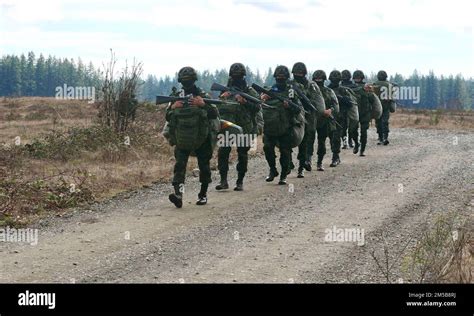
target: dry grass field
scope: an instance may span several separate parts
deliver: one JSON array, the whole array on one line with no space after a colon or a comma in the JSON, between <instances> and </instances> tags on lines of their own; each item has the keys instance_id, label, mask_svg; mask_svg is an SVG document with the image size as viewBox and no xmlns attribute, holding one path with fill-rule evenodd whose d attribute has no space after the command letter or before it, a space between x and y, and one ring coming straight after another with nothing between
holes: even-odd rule
<instances>
[{"instance_id":1,"label":"dry grass field","mask_svg":"<svg viewBox=\"0 0 474 316\"><path fill-rule=\"evenodd\" d=\"M53 212L60 215L65 209L85 203L102 200L123 192L137 189L155 182L167 182L171 178L174 159L172 149L160 133L164 120L164 109L150 104L142 104L137 112L137 119L126 134L118 135L96 123L97 111L96 105L84 101L34 97L32 98L0 98L0 223L23 224L34 218ZM455 112L408 110L401 109L391 117L391 126L395 128L424 128L462 130L470 130L474 128L474 116L472 112ZM196 160L192 157L189 164L189 173L197 166ZM211 168L216 171L216 158L211 161ZM256 155L260 155L262 145L260 140ZM232 160L236 157L235 151L232 151Z\"/></svg>"}]
</instances>

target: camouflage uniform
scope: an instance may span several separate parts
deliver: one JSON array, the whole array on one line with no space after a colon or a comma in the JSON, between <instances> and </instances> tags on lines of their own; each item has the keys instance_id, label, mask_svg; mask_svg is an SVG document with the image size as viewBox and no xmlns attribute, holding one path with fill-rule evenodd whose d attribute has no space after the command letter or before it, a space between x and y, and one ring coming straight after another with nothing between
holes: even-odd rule
<instances>
[{"instance_id":1,"label":"camouflage uniform","mask_svg":"<svg viewBox=\"0 0 474 316\"><path fill-rule=\"evenodd\" d=\"M316 109L316 111L307 109L307 113L305 113L305 117L306 121L304 138L298 147L298 152L297 159L299 160L298 177L303 179L303 168L311 172L311 158L308 154L308 146L313 146L315 141L316 134L317 120L325 109L324 99L318 86L315 82L310 81L306 78L307 72L306 66L303 63L299 62L293 66L292 72L294 77L290 84L298 84L300 88L308 98ZM304 103L304 100L300 101Z\"/></svg>"},{"instance_id":2,"label":"camouflage uniform","mask_svg":"<svg viewBox=\"0 0 474 316\"><path fill-rule=\"evenodd\" d=\"M271 182L279 174L276 168L276 160L275 147L278 146L280 151L280 159L281 171L279 184L285 185L287 176L290 171L291 151L292 138L290 129L284 134L280 136L275 136L269 135L266 131L266 127L267 123L265 121L263 135L264 151L266 159L270 169L270 173L266 180L267 182ZM291 100L296 103L301 103L288 81L290 76L288 68L284 66L279 66L275 69L274 76L277 82L271 89L275 93L279 94L284 97ZM294 108L290 106L285 109L288 121L291 121L301 112L302 108ZM269 99L266 104L273 107L284 107L283 102L277 99Z\"/></svg>"},{"instance_id":3,"label":"camouflage uniform","mask_svg":"<svg viewBox=\"0 0 474 316\"><path fill-rule=\"evenodd\" d=\"M333 154L333 162L337 162L339 159L339 155L341 146L339 133L337 133L337 127L334 121L333 121L328 117L322 116L317 119L317 132L318 144L317 153L318 157L317 164L318 171L323 171L322 162L326 152L326 139L329 138L332 152ZM340 110L337 98L333 91L329 88L324 86L324 82L327 78L325 72L321 70L318 70L313 73L313 80L317 83L324 98L326 110L331 110L333 116L337 117ZM314 153L311 145L310 152L310 156ZM338 163L332 164L334 167Z\"/></svg>"},{"instance_id":4,"label":"camouflage uniform","mask_svg":"<svg viewBox=\"0 0 474 316\"><path fill-rule=\"evenodd\" d=\"M393 106L394 101L390 99L384 98L379 94L380 102L381 100L383 110L382 115L380 119L376 120L377 130L379 140L378 144L388 145L389 143L388 139L389 131L390 108ZM378 81L373 84L378 87L378 91L381 87L385 87L387 89L391 89L391 85L389 81L387 81L387 73L382 70L378 72L377 77Z\"/></svg>"},{"instance_id":5,"label":"camouflage uniform","mask_svg":"<svg viewBox=\"0 0 474 316\"><path fill-rule=\"evenodd\" d=\"M172 182L175 192L174 194L170 194L170 200L178 207L182 207L182 198L186 172L187 163L190 155L195 154L197 158L200 172L199 175L199 180L201 184L201 189L198 195L198 205L207 204L207 194L208 184L212 182L211 177L210 161L213 151L213 133L210 131L207 138L201 146L193 151L181 149L177 145L174 150L175 162L173 173L174 173ZM203 98L211 98L208 94L193 84L197 79L196 72L190 67L183 67L178 74L178 81L183 84L183 89L178 91L174 89L170 96L182 97L190 95L194 97L199 96ZM218 111L215 106L206 104L203 108L207 111L207 119L212 120L218 118ZM169 123L173 110L170 103L166 110L166 119Z\"/></svg>"},{"instance_id":6,"label":"camouflage uniform","mask_svg":"<svg viewBox=\"0 0 474 316\"><path fill-rule=\"evenodd\" d=\"M353 75L355 82L355 86L353 89L357 97L358 101L358 105L360 126L361 133L360 134L360 156L365 156L364 152L365 152L367 141L367 133L372 116L372 110L376 103L378 98L375 94L367 89L365 82L363 82L365 76L363 72L359 70L356 70ZM357 152L356 147L354 151L355 155ZM356 137L358 137L358 134L356 130Z\"/></svg>"},{"instance_id":7,"label":"camouflage uniform","mask_svg":"<svg viewBox=\"0 0 474 316\"><path fill-rule=\"evenodd\" d=\"M348 147L353 148L353 141L350 137L348 140L347 134L348 124L348 120L344 120L342 125L343 127L341 133L343 149L347 149ZM348 70L343 70L341 73L341 86L352 89L356 87L354 83L351 78L352 78L352 73ZM343 115L347 118L347 109L344 109L345 114Z\"/></svg>"},{"instance_id":8,"label":"camouflage uniform","mask_svg":"<svg viewBox=\"0 0 474 316\"><path fill-rule=\"evenodd\" d=\"M349 138L353 140L356 147L360 146L358 143L357 130L359 122L357 103L357 99L355 95L351 89L344 87L340 85L341 77L341 73L335 70L330 73L329 79L331 82L329 86L334 92L338 99L340 108L340 112L337 118L338 123L343 127L338 127L339 138L344 131L344 128L347 126Z\"/></svg>"},{"instance_id":9,"label":"camouflage uniform","mask_svg":"<svg viewBox=\"0 0 474 316\"><path fill-rule=\"evenodd\" d=\"M246 139L250 141L250 138L255 139L258 131L257 128L257 115L261 109L261 105L247 101L247 103L240 105L234 123L242 127L243 129L243 133L247 135ZM230 68L229 75L231 76L228 83L229 87L233 86L250 95L258 98L259 96L257 92L252 88L248 86L244 78L246 74L246 70L243 64L239 63L235 63ZM243 180L247 171L248 163L248 152L250 149L250 144L237 144L238 162L236 167L238 176L234 190L239 191L243 190ZM218 150L218 167L221 179L220 184L215 188L218 190L228 189L227 175L229 168L229 157L232 149L231 145L226 147L220 147ZM232 101L237 101L236 95L231 96ZM222 119L228 119L223 112L222 115Z\"/></svg>"}]
</instances>

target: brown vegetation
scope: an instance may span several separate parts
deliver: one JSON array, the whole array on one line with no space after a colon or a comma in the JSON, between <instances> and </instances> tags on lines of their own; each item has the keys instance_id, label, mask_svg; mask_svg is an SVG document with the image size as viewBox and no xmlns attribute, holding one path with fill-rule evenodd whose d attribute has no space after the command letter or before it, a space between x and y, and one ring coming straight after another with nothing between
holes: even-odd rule
<instances>
[{"instance_id":1,"label":"brown vegetation","mask_svg":"<svg viewBox=\"0 0 474 316\"><path fill-rule=\"evenodd\" d=\"M33 97L35 98L0 98L0 224L4 222L20 224L34 217L53 212L60 212L64 209L84 203L110 197L120 192L136 189L157 182L169 181L174 161L172 149L160 133L164 123L164 108L147 103L140 104L135 122L131 124L126 132L118 133L112 127L105 127L97 123L98 112L97 105L77 100L61 100ZM474 128L474 115L470 112L443 112L399 110L391 118L392 126L397 127L470 129ZM198 165L193 157L188 166L190 172ZM211 169L216 170L217 165L215 158L211 162ZM260 140L256 155L260 155L262 151ZM232 151L231 160L236 159L236 152Z\"/></svg>"},{"instance_id":2,"label":"brown vegetation","mask_svg":"<svg viewBox=\"0 0 474 316\"><path fill-rule=\"evenodd\" d=\"M474 130L474 111L444 110L426 110L404 109L399 108L396 113L390 115L390 124L392 127L403 128L435 129L462 130Z\"/></svg>"}]
</instances>

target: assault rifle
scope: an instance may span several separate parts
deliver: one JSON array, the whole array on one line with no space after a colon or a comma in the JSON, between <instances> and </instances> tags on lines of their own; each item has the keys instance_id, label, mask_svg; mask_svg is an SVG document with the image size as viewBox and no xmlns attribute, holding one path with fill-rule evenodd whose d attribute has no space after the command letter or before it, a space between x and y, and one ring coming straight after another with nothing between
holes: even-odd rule
<instances>
[{"instance_id":1,"label":"assault rifle","mask_svg":"<svg viewBox=\"0 0 474 316\"><path fill-rule=\"evenodd\" d=\"M258 85L254 83L252 86L258 93L262 93L267 95L271 97L279 100L283 102L287 102L289 105L290 106L296 109L300 110L300 105L294 102L289 99L282 96L272 91ZM302 110L306 112L304 109Z\"/></svg>"},{"instance_id":2,"label":"assault rifle","mask_svg":"<svg viewBox=\"0 0 474 316\"><path fill-rule=\"evenodd\" d=\"M316 112L318 112L316 108L312 105L311 101L306 95L300 88L297 84L292 84L293 88L297 93L303 100L307 105L311 106L311 109ZM327 117L337 125L342 128L342 126L336 121L335 117L332 114Z\"/></svg>"},{"instance_id":3,"label":"assault rifle","mask_svg":"<svg viewBox=\"0 0 474 316\"><path fill-rule=\"evenodd\" d=\"M259 104L264 107L271 107L263 102L262 100L247 93L236 87L229 87L222 85L218 83L213 83L211 87L211 91L218 91L222 93L227 92L229 92L234 95L240 95L244 98L253 103Z\"/></svg>"},{"instance_id":4,"label":"assault rifle","mask_svg":"<svg viewBox=\"0 0 474 316\"><path fill-rule=\"evenodd\" d=\"M308 111L313 111L317 112L317 110L313 105L309 98L306 95L300 88L297 84L293 82L291 85L297 94L302 100L303 107Z\"/></svg>"},{"instance_id":5,"label":"assault rifle","mask_svg":"<svg viewBox=\"0 0 474 316\"><path fill-rule=\"evenodd\" d=\"M182 97L176 97L160 95L156 96L156 105L165 103L181 101L185 107L189 106L189 100L192 96L193 95L189 95ZM214 99L203 98L203 101L207 104L212 104L216 105L225 104L238 104L240 103L230 101L226 101L222 100Z\"/></svg>"}]
</instances>

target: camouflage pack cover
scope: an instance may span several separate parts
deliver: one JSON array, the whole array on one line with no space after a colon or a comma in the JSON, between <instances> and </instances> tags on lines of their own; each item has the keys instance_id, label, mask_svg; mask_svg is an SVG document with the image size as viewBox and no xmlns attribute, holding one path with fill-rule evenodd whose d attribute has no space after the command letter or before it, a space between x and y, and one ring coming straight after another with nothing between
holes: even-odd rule
<instances>
[{"instance_id":1,"label":"camouflage pack cover","mask_svg":"<svg viewBox=\"0 0 474 316\"><path fill-rule=\"evenodd\" d=\"M207 104L203 107L187 106L182 108L172 109L170 108L171 104L170 104L167 111L168 123L164 125L163 136L169 135L167 139L172 146L174 145L178 148L192 152L200 147L205 141L209 139L209 135L213 146L215 146L217 139L217 133L220 129L220 122L219 117L216 119L208 119L207 114L208 107L216 107L212 105ZM171 96L184 96L184 90L172 92ZM204 98L209 98L209 95L200 89L199 91L199 95Z\"/></svg>"}]
</instances>

